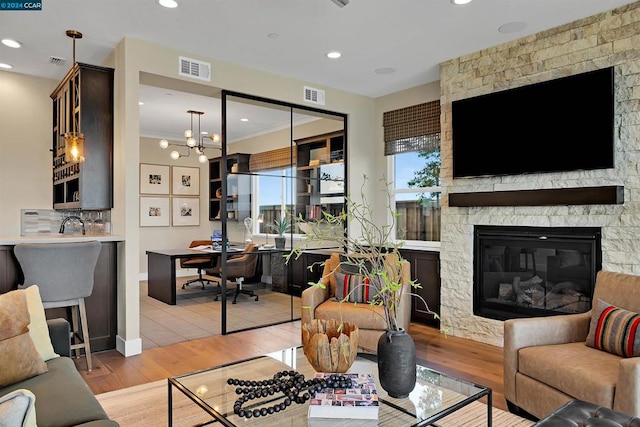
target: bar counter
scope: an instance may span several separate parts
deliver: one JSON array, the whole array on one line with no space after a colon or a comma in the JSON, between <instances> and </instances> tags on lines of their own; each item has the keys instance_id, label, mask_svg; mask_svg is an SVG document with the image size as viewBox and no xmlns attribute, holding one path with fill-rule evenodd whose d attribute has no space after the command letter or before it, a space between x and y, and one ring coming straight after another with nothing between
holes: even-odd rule
<instances>
[{"instance_id":1,"label":"bar counter","mask_svg":"<svg viewBox=\"0 0 640 427\"><path fill-rule=\"evenodd\" d=\"M13 252L13 248L16 244L25 243L59 243L78 242L96 240L101 242L102 246L94 276L94 286L92 295L85 299L89 331L92 352L116 348L117 320L117 244L124 241L124 237L115 235L69 235L37 236L25 236L10 238L0 238L0 293L5 293L17 289L18 284L22 283L23 275L19 264ZM46 310L47 318L64 317L70 320L70 310L63 308Z\"/></svg>"}]
</instances>

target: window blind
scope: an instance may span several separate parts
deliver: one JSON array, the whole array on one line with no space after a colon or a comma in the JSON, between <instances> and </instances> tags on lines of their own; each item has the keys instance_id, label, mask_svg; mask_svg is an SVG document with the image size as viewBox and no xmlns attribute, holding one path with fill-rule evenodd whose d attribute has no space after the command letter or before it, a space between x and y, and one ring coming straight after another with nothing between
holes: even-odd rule
<instances>
[{"instance_id":1,"label":"window blind","mask_svg":"<svg viewBox=\"0 0 640 427\"><path fill-rule=\"evenodd\" d=\"M392 155L406 152L419 151L434 151L440 149L440 101L438 100L390 111L384 113L383 118L385 149L385 155Z\"/></svg>"},{"instance_id":2,"label":"window blind","mask_svg":"<svg viewBox=\"0 0 640 427\"><path fill-rule=\"evenodd\" d=\"M253 154L250 156L249 167L250 172L254 172L282 168L287 168L291 166L291 160L296 158L296 146L291 147L287 146L282 148Z\"/></svg>"}]
</instances>

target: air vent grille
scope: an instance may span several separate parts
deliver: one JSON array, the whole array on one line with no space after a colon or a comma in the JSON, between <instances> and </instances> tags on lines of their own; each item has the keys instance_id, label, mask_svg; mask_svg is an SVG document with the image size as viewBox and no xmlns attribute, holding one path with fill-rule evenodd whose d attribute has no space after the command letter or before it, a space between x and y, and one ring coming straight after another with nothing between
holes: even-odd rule
<instances>
[{"instance_id":1,"label":"air vent grille","mask_svg":"<svg viewBox=\"0 0 640 427\"><path fill-rule=\"evenodd\" d=\"M184 57L179 57L179 75L184 76L195 78L200 80L211 81L211 64L193 59L188 58Z\"/></svg>"},{"instance_id":2,"label":"air vent grille","mask_svg":"<svg viewBox=\"0 0 640 427\"><path fill-rule=\"evenodd\" d=\"M52 56L50 57L49 58L49 63L55 65L61 66L67 63L66 59Z\"/></svg>"},{"instance_id":3,"label":"air vent grille","mask_svg":"<svg viewBox=\"0 0 640 427\"><path fill-rule=\"evenodd\" d=\"M303 96L304 101L305 101L320 105L325 105L325 91L323 90L313 88L305 86Z\"/></svg>"}]
</instances>

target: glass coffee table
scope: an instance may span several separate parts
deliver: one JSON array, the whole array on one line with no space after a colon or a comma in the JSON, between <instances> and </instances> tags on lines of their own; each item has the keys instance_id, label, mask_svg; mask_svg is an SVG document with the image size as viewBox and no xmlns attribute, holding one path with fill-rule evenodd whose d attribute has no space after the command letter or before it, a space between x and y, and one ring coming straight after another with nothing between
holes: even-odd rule
<instances>
[{"instance_id":1,"label":"glass coffee table","mask_svg":"<svg viewBox=\"0 0 640 427\"><path fill-rule=\"evenodd\" d=\"M226 384L229 378L244 380L267 380L272 378L275 373L285 370L294 370L304 375L305 379L313 378L315 371L308 362L301 346L283 350L263 356L174 377L168 379L168 426L174 426L174 404L173 391L178 390L204 411L209 422L227 426L240 426L248 423L263 426L294 426L307 425L308 402L301 404L293 403L282 411L257 418L246 419L234 413L234 404L238 397L235 386ZM420 365L417 366L416 386L407 399L396 399L389 396L379 384L375 355L359 354L349 372L370 373L375 376L379 403L378 426L426 426L486 396L487 400L487 426L492 427L492 389L449 376ZM252 400L243 405L243 409L260 408L282 402L282 395L277 395ZM331 420L330 426L339 426L342 420ZM345 420L344 425L359 425L351 420ZM208 424L199 420L199 425Z\"/></svg>"}]
</instances>

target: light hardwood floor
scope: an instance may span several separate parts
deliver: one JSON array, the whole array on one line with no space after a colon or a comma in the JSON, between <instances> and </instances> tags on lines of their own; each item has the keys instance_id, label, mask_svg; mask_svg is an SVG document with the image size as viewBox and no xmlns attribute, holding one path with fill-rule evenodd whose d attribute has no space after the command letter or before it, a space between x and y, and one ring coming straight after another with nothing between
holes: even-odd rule
<instances>
[{"instance_id":1,"label":"light hardwood floor","mask_svg":"<svg viewBox=\"0 0 640 427\"><path fill-rule=\"evenodd\" d=\"M268 353L300 344L300 322L296 321L274 326L220 336L213 336L145 350L140 355L125 357L114 350L93 354L94 369L87 373L84 357L76 360L76 364L92 391L97 394L132 386ZM417 356L431 368L493 389L493 406L505 410L506 404L503 393L503 357L502 348L442 334L435 328L412 322L409 331L416 344Z\"/></svg>"}]
</instances>

